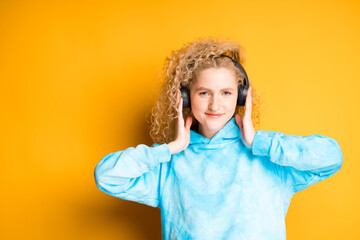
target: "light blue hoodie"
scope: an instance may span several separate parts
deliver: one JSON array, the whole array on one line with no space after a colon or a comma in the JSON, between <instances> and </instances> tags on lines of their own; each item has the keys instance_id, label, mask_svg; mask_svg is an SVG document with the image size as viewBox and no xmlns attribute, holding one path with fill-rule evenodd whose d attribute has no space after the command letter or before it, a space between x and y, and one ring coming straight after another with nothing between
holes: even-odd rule
<instances>
[{"instance_id":1,"label":"light blue hoodie","mask_svg":"<svg viewBox=\"0 0 360 240\"><path fill-rule=\"evenodd\" d=\"M260 240L265 239L286 240L285 217L293 194L331 176L342 167L342 152L336 140L320 135L301 136L285 135L280 132L257 130L251 148L246 147L242 142L239 127L233 117L211 140L191 130L189 146L183 151L172 155L167 144L154 144L150 147L143 144L106 155L96 166L95 177L98 188L108 194L120 198L161 208L162 232L163 239L194 239L198 240L225 239Z\"/></svg>"}]
</instances>

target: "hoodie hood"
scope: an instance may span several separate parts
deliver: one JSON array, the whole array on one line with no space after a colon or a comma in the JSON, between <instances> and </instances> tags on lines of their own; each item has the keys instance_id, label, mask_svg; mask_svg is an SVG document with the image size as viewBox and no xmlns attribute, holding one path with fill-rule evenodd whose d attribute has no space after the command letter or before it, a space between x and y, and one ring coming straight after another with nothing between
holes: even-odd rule
<instances>
[{"instance_id":1,"label":"hoodie hood","mask_svg":"<svg viewBox=\"0 0 360 240\"><path fill-rule=\"evenodd\" d=\"M235 117L232 117L211 139L209 139L196 132L192 130L190 130L190 143L188 144L197 144L216 145L223 145L224 143L228 143L232 142L241 137L240 130L236 122Z\"/></svg>"}]
</instances>

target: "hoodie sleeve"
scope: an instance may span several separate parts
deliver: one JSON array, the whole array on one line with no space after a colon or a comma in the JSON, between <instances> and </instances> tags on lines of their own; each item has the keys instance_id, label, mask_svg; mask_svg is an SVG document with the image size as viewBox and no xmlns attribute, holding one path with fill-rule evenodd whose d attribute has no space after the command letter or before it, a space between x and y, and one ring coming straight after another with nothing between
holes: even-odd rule
<instances>
[{"instance_id":1,"label":"hoodie sleeve","mask_svg":"<svg viewBox=\"0 0 360 240\"><path fill-rule=\"evenodd\" d=\"M280 132L266 131L258 130L255 135L252 147L252 154L260 156L265 156L269 157L271 162L275 163L275 169L280 179L285 185L289 189L294 193L305 189L308 187L329 177L335 173L342 167L343 159L342 152L340 147L336 140L325 136L317 135L302 136L286 135Z\"/></svg>"},{"instance_id":2,"label":"hoodie sleeve","mask_svg":"<svg viewBox=\"0 0 360 240\"><path fill-rule=\"evenodd\" d=\"M108 154L100 160L96 167L94 172L96 184L98 188L109 195L123 199L137 202L148 205L153 207L157 207L159 203L159 194L161 163L170 161L171 155L169 147L165 144L160 145L156 143L151 146L151 147L141 144L135 147L131 147L124 150Z\"/></svg>"}]
</instances>

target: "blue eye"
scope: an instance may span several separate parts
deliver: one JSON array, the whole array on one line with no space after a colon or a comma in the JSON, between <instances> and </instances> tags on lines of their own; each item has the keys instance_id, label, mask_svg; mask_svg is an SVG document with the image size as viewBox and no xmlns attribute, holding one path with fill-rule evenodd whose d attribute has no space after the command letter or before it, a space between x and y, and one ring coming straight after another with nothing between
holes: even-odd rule
<instances>
[{"instance_id":1,"label":"blue eye","mask_svg":"<svg viewBox=\"0 0 360 240\"><path fill-rule=\"evenodd\" d=\"M224 95L231 95L231 93L229 92L223 92L225 93L229 93Z\"/></svg>"},{"instance_id":2,"label":"blue eye","mask_svg":"<svg viewBox=\"0 0 360 240\"><path fill-rule=\"evenodd\" d=\"M198 94L203 95L204 95L208 92L201 92Z\"/></svg>"}]
</instances>

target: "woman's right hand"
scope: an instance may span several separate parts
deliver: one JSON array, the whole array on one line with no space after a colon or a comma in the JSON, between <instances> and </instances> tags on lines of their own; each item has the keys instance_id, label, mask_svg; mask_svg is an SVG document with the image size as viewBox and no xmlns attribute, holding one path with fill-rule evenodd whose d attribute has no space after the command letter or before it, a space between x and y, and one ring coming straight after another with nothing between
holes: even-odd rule
<instances>
[{"instance_id":1,"label":"woman's right hand","mask_svg":"<svg viewBox=\"0 0 360 240\"><path fill-rule=\"evenodd\" d=\"M182 114L183 106L183 99L182 99L180 90L178 90L177 99L177 104L178 113L176 131L175 136L175 140L167 144L170 149L171 154L175 154L182 151L188 147L190 140L190 129L192 122L192 117L188 116L186 120L186 123L184 123L183 112Z\"/></svg>"}]
</instances>

